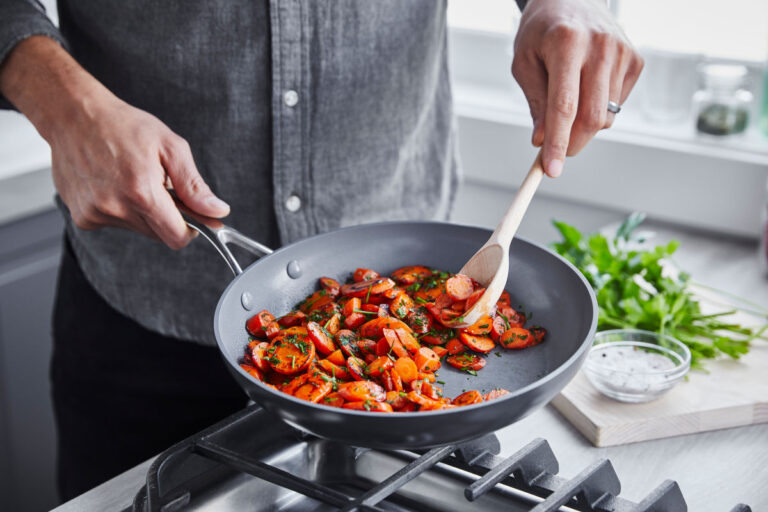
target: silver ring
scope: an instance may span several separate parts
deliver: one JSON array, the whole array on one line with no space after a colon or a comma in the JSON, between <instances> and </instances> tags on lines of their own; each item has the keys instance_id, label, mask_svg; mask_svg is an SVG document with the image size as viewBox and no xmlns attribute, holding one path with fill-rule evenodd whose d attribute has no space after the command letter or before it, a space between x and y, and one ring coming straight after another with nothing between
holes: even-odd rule
<instances>
[{"instance_id":1,"label":"silver ring","mask_svg":"<svg viewBox=\"0 0 768 512\"><path fill-rule=\"evenodd\" d=\"M617 114L621 111L621 106L617 103L613 101L608 101L608 103L607 110L612 113Z\"/></svg>"}]
</instances>

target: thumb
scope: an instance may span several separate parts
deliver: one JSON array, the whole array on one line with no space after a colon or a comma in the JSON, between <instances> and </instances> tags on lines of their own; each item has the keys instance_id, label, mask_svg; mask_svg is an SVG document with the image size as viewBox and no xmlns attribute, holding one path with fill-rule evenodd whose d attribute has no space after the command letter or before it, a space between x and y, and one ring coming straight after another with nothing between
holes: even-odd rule
<instances>
[{"instance_id":1,"label":"thumb","mask_svg":"<svg viewBox=\"0 0 768 512\"><path fill-rule=\"evenodd\" d=\"M229 205L214 195L197 170L189 145L184 139L178 139L182 142L175 142L161 154L161 162L179 199L194 212L204 216L218 218L227 216L230 211Z\"/></svg>"}]
</instances>

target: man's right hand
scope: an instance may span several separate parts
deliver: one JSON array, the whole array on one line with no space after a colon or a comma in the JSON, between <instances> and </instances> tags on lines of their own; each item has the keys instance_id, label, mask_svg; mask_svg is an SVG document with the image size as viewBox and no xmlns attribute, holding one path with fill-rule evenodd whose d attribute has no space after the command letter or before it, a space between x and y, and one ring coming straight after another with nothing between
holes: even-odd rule
<instances>
[{"instance_id":1,"label":"man's right hand","mask_svg":"<svg viewBox=\"0 0 768 512\"><path fill-rule=\"evenodd\" d=\"M23 113L28 117L51 146L53 179L60 196L69 209L75 224L82 229L95 229L106 226L128 229L163 242L173 249L180 249L187 245L196 233L187 227L167 189L170 184L184 204L193 211L204 216L220 218L229 214L229 206L215 196L197 171L188 143L155 117L120 100L78 65L55 41L43 36L35 36L23 41L13 50L0 69L0 91Z\"/></svg>"}]
</instances>

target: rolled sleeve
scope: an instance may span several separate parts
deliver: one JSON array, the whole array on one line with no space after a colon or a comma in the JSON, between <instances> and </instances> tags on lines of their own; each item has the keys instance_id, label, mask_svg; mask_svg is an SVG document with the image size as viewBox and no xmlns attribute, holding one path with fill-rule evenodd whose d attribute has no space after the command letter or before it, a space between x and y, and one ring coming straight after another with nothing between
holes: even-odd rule
<instances>
[{"instance_id":1,"label":"rolled sleeve","mask_svg":"<svg viewBox=\"0 0 768 512\"><path fill-rule=\"evenodd\" d=\"M34 0L3 0L0 4L0 66L16 45L24 39L36 35L43 35L53 39L63 46L66 46L64 40L59 31L47 16L44 7L38 2ZM0 109L14 109L13 105L0 93Z\"/></svg>"}]
</instances>

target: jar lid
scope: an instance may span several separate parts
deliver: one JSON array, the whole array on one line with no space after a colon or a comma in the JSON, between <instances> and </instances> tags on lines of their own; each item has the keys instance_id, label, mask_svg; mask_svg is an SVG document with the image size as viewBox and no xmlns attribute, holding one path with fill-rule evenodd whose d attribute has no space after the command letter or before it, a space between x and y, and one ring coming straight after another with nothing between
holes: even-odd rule
<instances>
[{"instance_id":1,"label":"jar lid","mask_svg":"<svg viewBox=\"0 0 768 512\"><path fill-rule=\"evenodd\" d=\"M746 66L742 65L718 64L707 64L699 66L699 73L702 78L704 87L718 89L736 89L740 87L744 84L748 71Z\"/></svg>"}]
</instances>

